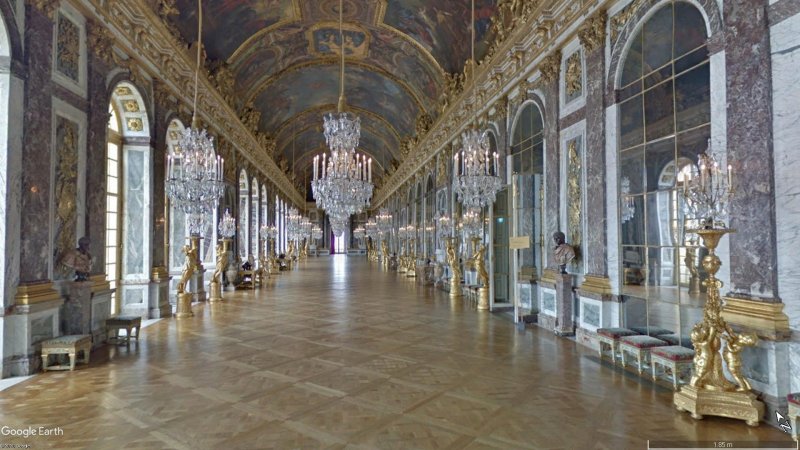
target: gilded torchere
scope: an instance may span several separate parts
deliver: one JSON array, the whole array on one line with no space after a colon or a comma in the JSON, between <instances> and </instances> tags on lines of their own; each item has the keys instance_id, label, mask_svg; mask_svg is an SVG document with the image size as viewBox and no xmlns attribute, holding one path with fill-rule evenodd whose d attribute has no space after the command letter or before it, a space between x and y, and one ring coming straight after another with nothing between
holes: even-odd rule
<instances>
[{"instance_id":1,"label":"gilded torchere","mask_svg":"<svg viewBox=\"0 0 800 450\"><path fill-rule=\"evenodd\" d=\"M228 246L231 239L223 239L216 245L216 265L209 286L210 293L209 302L214 303L223 301L222 292L222 275L226 269L228 264Z\"/></svg>"},{"instance_id":2,"label":"gilded torchere","mask_svg":"<svg viewBox=\"0 0 800 450\"><path fill-rule=\"evenodd\" d=\"M477 310L489 310L489 278L486 266L486 262L485 258L486 248L485 244L481 244L478 248L477 245L475 252L472 258L472 262L477 274L477 284L480 286L478 290L478 301Z\"/></svg>"},{"instance_id":3,"label":"gilded torchere","mask_svg":"<svg viewBox=\"0 0 800 450\"><path fill-rule=\"evenodd\" d=\"M703 259L702 264L708 275L703 284L707 289L707 299L704 309L702 322L695 325L691 333L691 338L695 348L694 371L690 383L675 394L674 403L679 411L689 411L694 419L702 419L704 415L720 416L743 420L750 426L757 426L764 413L764 404L756 399L756 395L750 392L751 387L741 372L741 358L740 353L743 347L756 345L757 339L755 334L736 334L721 316L722 303L719 291L723 283L715 277L722 263L715 252L721 237L735 230L712 228L689 231L700 235L709 253ZM729 381L724 375L723 364L726 365L735 382ZM724 339L728 343L720 355L721 344Z\"/></svg>"},{"instance_id":4,"label":"gilded torchere","mask_svg":"<svg viewBox=\"0 0 800 450\"><path fill-rule=\"evenodd\" d=\"M461 270L456 249L457 238L453 237L447 237L446 244L447 260L450 267L451 276L450 279L450 291L449 293L450 297L459 297L462 295L461 286Z\"/></svg>"}]
</instances>

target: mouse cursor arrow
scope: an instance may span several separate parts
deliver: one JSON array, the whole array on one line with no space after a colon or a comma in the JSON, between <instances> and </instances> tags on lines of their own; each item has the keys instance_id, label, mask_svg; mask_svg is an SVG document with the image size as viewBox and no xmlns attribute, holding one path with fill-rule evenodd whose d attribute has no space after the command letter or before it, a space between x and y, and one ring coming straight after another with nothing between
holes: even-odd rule
<instances>
[{"instance_id":1,"label":"mouse cursor arrow","mask_svg":"<svg viewBox=\"0 0 800 450\"><path fill-rule=\"evenodd\" d=\"M776 411L776 417L778 424L778 425L785 433L790 434L792 428L788 421L786 421L785 417L778 411Z\"/></svg>"}]
</instances>

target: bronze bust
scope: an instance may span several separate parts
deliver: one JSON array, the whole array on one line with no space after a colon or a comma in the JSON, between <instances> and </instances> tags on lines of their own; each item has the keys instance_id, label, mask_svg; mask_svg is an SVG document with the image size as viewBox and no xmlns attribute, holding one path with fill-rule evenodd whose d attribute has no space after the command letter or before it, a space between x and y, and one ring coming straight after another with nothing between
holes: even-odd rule
<instances>
[{"instance_id":1,"label":"bronze bust","mask_svg":"<svg viewBox=\"0 0 800 450\"><path fill-rule=\"evenodd\" d=\"M576 256L574 248L565 242L565 233L558 231L553 234L553 239L556 245L554 252L555 260L559 267L562 274L566 274L566 267Z\"/></svg>"}]
</instances>

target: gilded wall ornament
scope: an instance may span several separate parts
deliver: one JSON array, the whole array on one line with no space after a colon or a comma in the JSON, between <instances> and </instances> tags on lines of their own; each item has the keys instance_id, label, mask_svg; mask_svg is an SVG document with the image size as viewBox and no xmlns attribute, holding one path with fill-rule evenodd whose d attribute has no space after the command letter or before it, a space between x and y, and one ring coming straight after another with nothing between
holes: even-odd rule
<instances>
[{"instance_id":1,"label":"gilded wall ornament","mask_svg":"<svg viewBox=\"0 0 800 450\"><path fill-rule=\"evenodd\" d=\"M258 130L260 124L261 118L261 113L255 106L253 102L249 102L242 110L240 117L241 121L249 130L254 131Z\"/></svg>"},{"instance_id":2,"label":"gilded wall ornament","mask_svg":"<svg viewBox=\"0 0 800 450\"><path fill-rule=\"evenodd\" d=\"M53 257L56 261L74 247L77 237L78 170L79 132L78 124L58 115L56 123L56 150L54 195L55 201L54 240ZM55 275L62 279L69 275L69 271L63 266Z\"/></svg>"},{"instance_id":3,"label":"gilded wall ornament","mask_svg":"<svg viewBox=\"0 0 800 450\"><path fill-rule=\"evenodd\" d=\"M59 14L58 19L56 47L56 70L63 75L76 82L80 81L80 28L63 14Z\"/></svg>"},{"instance_id":4,"label":"gilded wall ornament","mask_svg":"<svg viewBox=\"0 0 800 450\"><path fill-rule=\"evenodd\" d=\"M417 117L415 127L416 134L418 138L420 138L428 133L433 123L433 121L430 115L426 113L422 113Z\"/></svg>"},{"instance_id":5,"label":"gilded wall ornament","mask_svg":"<svg viewBox=\"0 0 800 450\"><path fill-rule=\"evenodd\" d=\"M606 10L602 10L597 13L585 21L578 33L580 42L587 52L591 52L602 47L605 41L606 32L607 14Z\"/></svg>"},{"instance_id":6,"label":"gilded wall ornament","mask_svg":"<svg viewBox=\"0 0 800 450\"><path fill-rule=\"evenodd\" d=\"M543 81L549 83L556 81L559 77L562 55L560 50L557 50L552 53L543 59L539 67Z\"/></svg>"},{"instance_id":7,"label":"gilded wall ornament","mask_svg":"<svg viewBox=\"0 0 800 450\"><path fill-rule=\"evenodd\" d=\"M223 97L227 103L233 107L235 104L235 78L228 64L223 61L214 61L211 65L210 71L211 73L211 80L219 92Z\"/></svg>"},{"instance_id":8,"label":"gilded wall ornament","mask_svg":"<svg viewBox=\"0 0 800 450\"><path fill-rule=\"evenodd\" d=\"M565 89L566 93L569 98L579 97L582 93L583 80L581 54L580 49L569 56L566 61L565 78Z\"/></svg>"},{"instance_id":9,"label":"gilded wall ornament","mask_svg":"<svg viewBox=\"0 0 800 450\"><path fill-rule=\"evenodd\" d=\"M118 86L115 90L115 94L119 96L128 96L133 95L133 93L131 89L127 86Z\"/></svg>"},{"instance_id":10,"label":"gilded wall ornament","mask_svg":"<svg viewBox=\"0 0 800 450\"><path fill-rule=\"evenodd\" d=\"M143 122L141 118L126 118L126 128L130 131L135 132L139 132L143 131Z\"/></svg>"},{"instance_id":11,"label":"gilded wall ornament","mask_svg":"<svg viewBox=\"0 0 800 450\"><path fill-rule=\"evenodd\" d=\"M124 100L122 103L123 108L125 112L138 112L141 110L137 101L133 99L127 99L129 100Z\"/></svg>"},{"instance_id":12,"label":"gilded wall ornament","mask_svg":"<svg viewBox=\"0 0 800 450\"><path fill-rule=\"evenodd\" d=\"M581 141L579 137L571 140L567 143L568 156L567 183L568 232L570 241L574 247L580 247L582 243L582 162L580 145Z\"/></svg>"}]
</instances>

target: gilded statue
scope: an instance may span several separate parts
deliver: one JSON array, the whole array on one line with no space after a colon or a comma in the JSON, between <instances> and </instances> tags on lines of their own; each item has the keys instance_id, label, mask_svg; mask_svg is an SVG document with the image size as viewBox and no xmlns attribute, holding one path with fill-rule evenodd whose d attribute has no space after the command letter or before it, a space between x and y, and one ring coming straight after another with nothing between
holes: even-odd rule
<instances>
[{"instance_id":1,"label":"gilded statue","mask_svg":"<svg viewBox=\"0 0 800 450\"><path fill-rule=\"evenodd\" d=\"M472 258L472 264L475 269L477 273L477 281L479 286L485 287L489 287L489 278L488 273L486 269L486 263L485 258L486 248L485 244L481 244L476 250Z\"/></svg>"},{"instance_id":2,"label":"gilded statue","mask_svg":"<svg viewBox=\"0 0 800 450\"><path fill-rule=\"evenodd\" d=\"M575 252L574 248L565 242L565 237L564 232L558 231L553 234L553 239L556 245L554 252L554 258L560 269L562 274L566 274L566 267L575 257Z\"/></svg>"},{"instance_id":3,"label":"gilded statue","mask_svg":"<svg viewBox=\"0 0 800 450\"><path fill-rule=\"evenodd\" d=\"M61 262L63 265L75 271L76 281L81 282L87 281L91 270L92 262L92 257L89 251L90 239L85 236L79 239L78 248L71 250L64 255Z\"/></svg>"},{"instance_id":4,"label":"gilded statue","mask_svg":"<svg viewBox=\"0 0 800 450\"><path fill-rule=\"evenodd\" d=\"M216 248L216 263L215 270L212 275L212 281L217 283L221 283L222 279L222 273L226 270L228 262L228 255L226 251L224 251L224 247L222 243L217 243Z\"/></svg>"},{"instance_id":5,"label":"gilded statue","mask_svg":"<svg viewBox=\"0 0 800 450\"><path fill-rule=\"evenodd\" d=\"M748 392L752 389L749 381L745 378L741 371L742 367L741 356L741 352L744 347L757 345L758 339L754 333L745 333L743 334L728 334L724 336L727 342L723 354L728 369L734 380L738 385L737 391L744 392Z\"/></svg>"},{"instance_id":6,"label":"gilded statue","mask_svg":"<svg viewBox=\"0 0 800 450\"><path fill-rule=\"evenodd\" d=\"M177 285L177 294L183 294L186 290L186 285L192 277L196 268L198 255L197 248L190 245L184 245L182 252L185 254L185 264L179 281Z\"/></svg>"},{"instance_id":7,"label":"gilded statue","mask_svg":"<svg viewBox=\"0 0 800 450\"><path fill-rule=\"evenodd\" d=\"M294 241L289 241L288 245L287 246L287 258L291 259L292 261L295 257L295 246Z\"/></svg>"},{"instance_id":8,"label":"gilded statue","mask_svg":"<svg viewBox=\"0 0 800 450\"><path fill-rule=\"evenodd\" d=\"M460 282L461 278L461 271L455 246L455 239L450 238L446 242L446 246L447 260L451 270L451 277Z\"/></svg>"},{"instance_id":9,"label":"gilded statue","mask_svg":"<svg viewBox=\"0 0 800 450\"><path fill-rule=\"evenodd\" d=\"M389 252L387 243L385 240L381 242L381 246L382 256L384 261L387 266L388 264Z\"/></svg>"}]
</instances>

